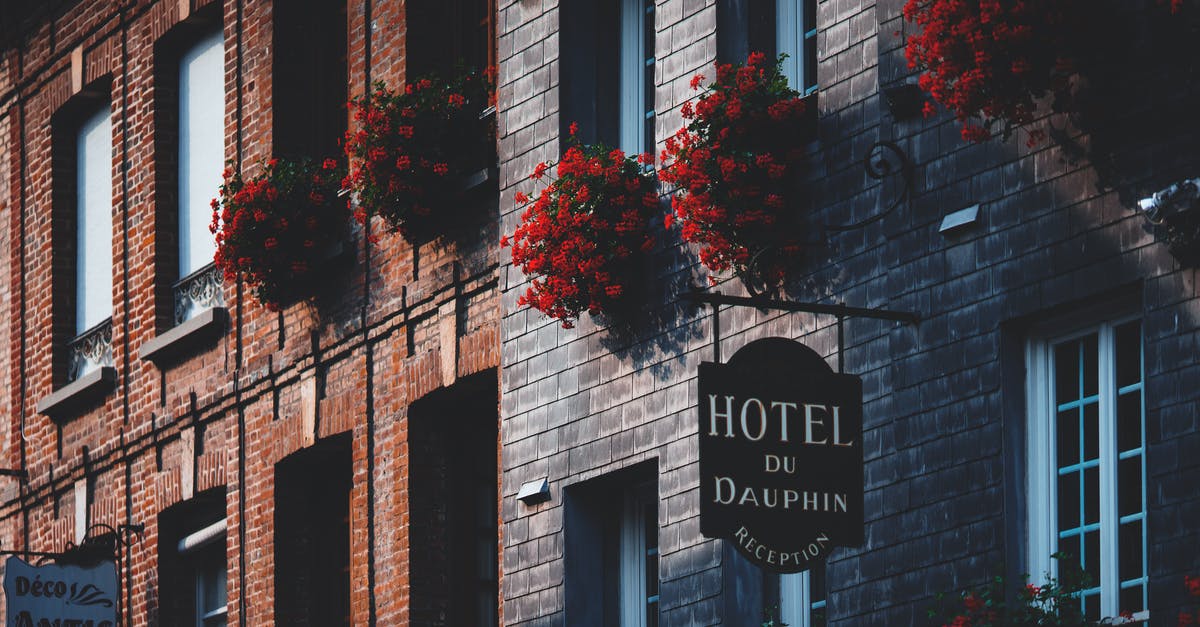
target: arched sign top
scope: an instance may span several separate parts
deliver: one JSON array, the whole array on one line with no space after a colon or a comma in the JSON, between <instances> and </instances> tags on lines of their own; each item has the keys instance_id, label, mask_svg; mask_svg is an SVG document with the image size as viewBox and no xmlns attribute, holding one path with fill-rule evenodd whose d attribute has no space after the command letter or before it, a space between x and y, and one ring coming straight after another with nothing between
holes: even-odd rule
<instances>
[{"instance_id":1,"label":"arched sign top","mask_svg":"<svg viewBox=\"0 0 1200 627\"><path fill-rule=\"evenodd\" d=\"M863 537L862 381L857 376L835 373L818 353L800 343L784 338L769 338L751 342L735 353L728 363L701 363L698 379L701 501L700 522L703 535L733 541L743 555L764 569L785 573L802 571L823 560L832 547L861 545Z\"/></svg>"},{"instance_id":2,"label":"arched sign top","mask_svg":"<svg viewBox=\"0 0 1200 627\"><path fill-rule=\"evenodd\" d=\"M745 345L732 355L726 365L738 368L756 368L764 364L778 364L784 366L783 370L794 370L811 373L822 372L832 374L833 370L821 355L804 344L785 338L774 337L755 340ZM769 371L777 371L772 367Z\"/></svg>"}]
</instances>

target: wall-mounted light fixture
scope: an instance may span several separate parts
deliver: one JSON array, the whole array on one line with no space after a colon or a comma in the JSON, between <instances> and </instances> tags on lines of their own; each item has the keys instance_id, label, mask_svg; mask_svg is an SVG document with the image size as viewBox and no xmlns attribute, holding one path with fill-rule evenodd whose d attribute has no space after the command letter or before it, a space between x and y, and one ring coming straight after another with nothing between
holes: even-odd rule
<instances>
[{"instance_id":1,"label":"wall-mounted light fixture","mask_svg":"<svg viewBox=\"0 0 1200 627\"><path fill-rule=\"evenodd\" d=\"M519 491L516 498L527 505L533 505L550 500L550 490L547 478L543 478L523 483Z\"/></svg>"},{"instance_id":2,"label":"wall-mounted light fixture","mask_svg":"<svg viewBox=\"0 0 1200 627\"><path fill-rule=\"evenodd\" d=\"M1137 208L1150 225L1157 239L1167 242L1169 252L1182 264L1191 267L1200 266L1200 178L1193 178L1177 182L1137 202Z\"/></svg>"},{"instance_id":3,"label":"wall-mounted light fixture","mask_svg":"<svg viewBox=\"0 0 1200 627\"><path fill-rule=\"evenodd\" d=\"M979 220L979 213L980 205L976 204L946 215L943 220L938 231L944 235L963 230L977 224Z\"/></svg>"}]
</instances>

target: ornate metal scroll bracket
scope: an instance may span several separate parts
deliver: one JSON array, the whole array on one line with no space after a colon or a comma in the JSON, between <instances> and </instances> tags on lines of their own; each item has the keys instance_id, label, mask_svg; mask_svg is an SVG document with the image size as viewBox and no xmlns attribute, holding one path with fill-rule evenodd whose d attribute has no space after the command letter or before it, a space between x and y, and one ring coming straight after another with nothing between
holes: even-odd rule
<instances>
[{"instance_id":1,"label":"ornate metal scroll bracket","mask_svg":"<svg viewBox=\"0 0 1200 627\"><path fill-rule=\"evenodd\" d=\"M114 362L112 350L112 320L109 318L82 333L68 343L68 381L75 381L85 374L104 366L113 366Z\"/></svg>"},{"instance_id":2,"label":"ornate metal scroll bracket","mask_svg":"<svg viewBox=\"0 0 1200 627\"><path fill-rule=\"evenodd\" d=\"M826 224L825 229L834 232L843 232L861 228L883 219L907 201L911 193L913 178L913 164L905 153L896 143L889 141L879 141L874 143L868 151L863 163L867 176L876 181L881 182L881 196L877 206L887 206L873 215L856 222L840 225ZM895 190L894 197L887 202L883 201L882 194L885 188L884 181L899 175L898 184L899 189Z\"/></svg>"},{"instance_id":3,"label":"ornate metal scroll bracket","mask_svg":"<svg viewBox=\"0 0 1200 627\"><path fill-rule=\"evenodd\" d=\"M214 265L210 264L177 281L173 287L175 305L174 310L174 324L178 325L205 310L224 306L221 271Z\"/></svg>"}]
</instances>

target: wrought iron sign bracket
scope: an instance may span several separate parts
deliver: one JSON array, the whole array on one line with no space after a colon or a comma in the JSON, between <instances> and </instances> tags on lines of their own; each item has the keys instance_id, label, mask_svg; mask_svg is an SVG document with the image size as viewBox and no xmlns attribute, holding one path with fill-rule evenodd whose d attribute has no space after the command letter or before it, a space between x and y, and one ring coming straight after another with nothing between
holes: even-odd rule
<instances>
[{"instance_id":1,"label":"wrought iron sign bracket","mask_svg":"<svg viewBox=\"0 0 1200 627\"><path fill-rule=\"evenodd\" d=\"M791 312L801 312L837 316L838 353L838 373L844 372L844 321L848 318L866 318L895 321L914 325L920 322L920 317L917 313L871 308L853 307L838 303L807 303L755 297L747 297L733 296L696 289L681 295L682 299L693 303L710 305L713 310L713 353L715 362L721 363L719 310L722 305L752 307L762 310L779 310Z\"/></svg>"}]
</instances>

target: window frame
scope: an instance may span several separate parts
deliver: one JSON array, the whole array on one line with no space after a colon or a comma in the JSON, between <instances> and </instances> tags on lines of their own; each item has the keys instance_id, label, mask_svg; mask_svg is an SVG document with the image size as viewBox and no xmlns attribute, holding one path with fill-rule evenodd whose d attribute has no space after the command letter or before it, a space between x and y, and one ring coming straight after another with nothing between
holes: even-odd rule
<instances>
[{"instance_id":1,"label":"window frame","mask_svg":"<svg viewBox=\"0 0 1200 627\"><path fill-rule=\"evenodd\" d=\"M814 93L820 88L817 79L817 37L819 30L816 23L816 0L776 0L775 13L775 55L784 54L789 56L784 59L781 69L790 86L804 96ZM808 67L811 61L811 77Z\"/></svg>"},{"instance_id":2,"label":"window frame","mask_svg":"<svg viewBox=\"0 0 1200 627\"><path fill-rule=\"evenodd\" d=\"M654 151L655 139L654 129L656 114L654 88L646 89L655 85L654 74L657 61L655 48L654 25L656 10L654 0L617 0L619 4L618 32L619 64L617 91L620 95L618 119L618 145L626 154L631 156Z\"/></svg>"},{"instance_id":3,"label":"window frame","mask_svg":"<svg viewBox=\"0 0 1200 627\"><path fill-rule=\"evenodd\" d=\"M1053 390L1056 373L1055 346L1097 334L1097 380L1099 511L1100 580L1091 589L1099 588L1100 617L1116 616L1120 610L1119 533L1121 524L1141 516L1143 608L1148 608L1149 594L1148 518L1146 460L1146 386L1144 316L1126 311L1111 311L1085 326L1063 322L1047 324L1036 329L1026 342L1025 358L1026 436L1027 539L1026 568L1033 583L1045 583L1047 576L1058 577L1057 561L1051 558L1059 547L1058 504L1057 414L1060 410ZM1117 405L1121 391L1130 392L1135 388L1141 392L1141 445L1136 449L1141 461L1141 508L1138 514L1122 517L1118 509L1119 493L1118 462L1126 452L1119 451L1117 438L1118 424ZM1116 382L1116 328L1134 322L1139 324L1139 382L1119 389ZM1136 620L1148 620L1150 612L1146 609L1133 615ZM1080 528L1089 525L1081 517Z\"/></svg>"},{"instance_id":4,"label":"window frame","mask_svg":"<svg viewBox=\"0 0 1200 627\"><path fill-rule=\"evenodd\" d=\"M811 569L798 573L779 575L779 601L778 613L780 622L791 627L814 627L813 613L818 610L824 610L827 606L827 594L825 590L819 590L820 594L814 594L814 579ZM822 563L815 568L826 569L826 564ZM816 624L825 625L826 620Z\"/></svg>"},{"instance_id":5,"label":"window frame","mask_svg":"<svg viewBox=\"0 0 1200 627\"><path fill-rule=\"evenodd\" d=\"M177 78L177 137L176 146L178 171L176 182L178 202L177 233L178 240L176 280L189 277L206 268L212 261L191 265L185 262L193 255L192 245L196 240L209 245L215 253L215 240L210 242L208 226L211 215L210 199L200 200L205 196L214 196L221 181L220 173L224 167L225 137L224 121L225 111L224 65L226 46L224 30L220 26L203 30L182 49L176 60ZM190 69L185 71L186 64L211 54L214 39L220 40L217 46L219 57L216 95L201 94L197 100L212 105L219 97L220 103L217 124L220 155L215 164L198 173L193 166L197 161L208 162L213 155L205 153L198 154L196 144L203 144L200 148L210 148L206 142L193 142L193 133L187 132L189 118L185 113L193 103L188 92L193 92ZM210 106L198 108L211 114ZM206 193L201 190L207 189L211 180L212 188ZM202 82L198 84L202 89L208 82ZM199 238L188 236L198 234Z\"/></svg>"},{"instance_id":6,"label":"window frame","mask_svg":"<svg viewBox=\"0 0 1200 627\"><path fill-rule=\"evenodd\" d=\"M654 583L654 594L650 594L647 572L648 557L653 556L655 562L654 573L659 574L658 524L656 484L644 483L627 490L623 495L618 537L620 555L619 560L618 602L621 627L645 627L649 624L648 615L652 608L656 615L660 613L661 576ZM647 547L647 523L655 531L655 547Z\"/></svg>"}]
</instances>

